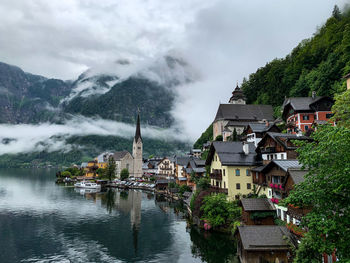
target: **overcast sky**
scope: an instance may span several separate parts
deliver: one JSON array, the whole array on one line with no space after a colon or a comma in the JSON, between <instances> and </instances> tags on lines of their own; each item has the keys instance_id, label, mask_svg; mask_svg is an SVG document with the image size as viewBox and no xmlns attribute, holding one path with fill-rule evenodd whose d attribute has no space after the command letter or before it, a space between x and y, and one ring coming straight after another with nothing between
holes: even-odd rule
<instances>
[{"instance_id":1,"label":"overcast sky","mask_svg":"<svg viewBox=\"0 0 350 263\"><path fill-rule=\"evenodd\" d=\"M45 76L66 79L74 79L87 68L122 58L146 58L158 56L171 50L179 51L202 76L201 80L180 90L181 97L174 108L174 114L193 139L213 120L219 102L227 102L236 83L276 57L284 57L303 39L311 37L318 27L323 24L330 15L335 4L341 7L348 1L340 0L206 0L73 0L0 0L0 61L19 66L25 71Z\"/></svg>"}]
</instances>

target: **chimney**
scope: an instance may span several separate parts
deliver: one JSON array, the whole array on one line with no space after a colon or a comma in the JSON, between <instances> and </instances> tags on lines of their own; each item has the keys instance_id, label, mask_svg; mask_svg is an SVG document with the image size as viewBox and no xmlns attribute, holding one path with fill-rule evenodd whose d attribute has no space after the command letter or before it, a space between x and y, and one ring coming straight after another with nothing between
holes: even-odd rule
<instances>
[{"instance_id":1,"label":"chimney","mask_svg":"<svg viewBox=\"0 0 350 263\"><path fill-rule=\"evenodd\" d=\"M269 127L269 121L266 121L266 127Z\"/></svg>"},{"instance_id":2,"label":"chimney","mask_svg":"<svg viewBox=\"0 0 350 263\"><path fill-rule=\"evenodd\" d=\"M316 97L316 92L314 91L312 91L312 99L315 99Z\"/></svg>"},{"instance_id":3,"label":"chimney","mask_svg":"<svg viewBox=\"0 0 350 263\"><path fill-rule=\"evenodd\" d=\"M243 151L245 155L248 155L249 153L249 144L245 142L243 142Z\"/></svg>"}]
</instances>

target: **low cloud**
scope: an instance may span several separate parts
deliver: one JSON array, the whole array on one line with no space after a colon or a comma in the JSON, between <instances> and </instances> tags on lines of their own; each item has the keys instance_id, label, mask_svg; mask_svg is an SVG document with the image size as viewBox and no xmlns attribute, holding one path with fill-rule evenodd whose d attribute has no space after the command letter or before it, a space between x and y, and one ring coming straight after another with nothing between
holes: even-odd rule
<instances>
[{"instance_id":1,"label":"low cloud","mask_svg":"<svg viewBox=\"0 0 350 263\"><path fill-rule=\"evenodd\" d=\"M37 152L45 150L50 152L58 150L68 152L76 145L67 144L66 140L73 136L85 136L89 135L110 136L117 136L130 139L134 136L135 130L135 126L129 124L102 119L94 118L88 118L80 116L76 116L62 124L56 124L44 123L36 125L28 124L8 125L10 124L0 124L0 155L5 154L13 154L33 152ZM141 131L143 138L160 139L165 141L170 140L181 140L186 141L189 137L184 134L180 133L178 129L174 128L168 129L162 129L155 127L141 125Z\"/></svg>"}]
</instances>

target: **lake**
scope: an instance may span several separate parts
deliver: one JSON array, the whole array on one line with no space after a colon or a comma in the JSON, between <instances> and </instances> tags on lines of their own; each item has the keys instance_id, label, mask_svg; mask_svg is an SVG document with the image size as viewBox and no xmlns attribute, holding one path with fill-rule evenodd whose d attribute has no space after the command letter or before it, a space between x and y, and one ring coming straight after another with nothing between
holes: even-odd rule
<instances>
[{"instance_id":1,"label":"lake","mask_svg":"<svg viewBox=\"0 0 350 263\"><path fill-rule=\"evenodd\" d=\"M170 202L160 196L136 190L122 191L110 189L102 193L88 193L69 187L60 186L55 184L55 170L45 169L0 169L0 262L132 262L238 262L235 256L236 248L234 240L229 236L216 233L207 233L189 225L181 203Z\"/></svg>"}]
</instances>

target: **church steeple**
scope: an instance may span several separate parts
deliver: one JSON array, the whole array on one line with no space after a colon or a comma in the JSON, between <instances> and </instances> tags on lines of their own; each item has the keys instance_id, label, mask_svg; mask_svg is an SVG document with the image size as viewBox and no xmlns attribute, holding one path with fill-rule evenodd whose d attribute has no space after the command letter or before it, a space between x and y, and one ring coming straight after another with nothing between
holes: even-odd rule
<instances>
[{"instance_id":1,"label":"church steeple","mask_svg":"<svg viewBox=\"0 0 350 263\"><path fill-rule=\"evenodd\" d=\"M137 142L139 138L140 138L142 142L141 131L140 124L140 120L139 111L138 113L137 120L137 124L136 129L135 136L134 138L136 142Z\"/></svg>"},{"instance_id":2,"label":"church steeple","mask_svg":"<svg viewBox=\"0 0 350 263\"><path fill-rule=\"evenodd\" d=\"M243 92L238 85L238 81L236 87L232 93L232 95L229 101L230 104L246 104L246 98Z\"/></svg>"}]
</instances>

